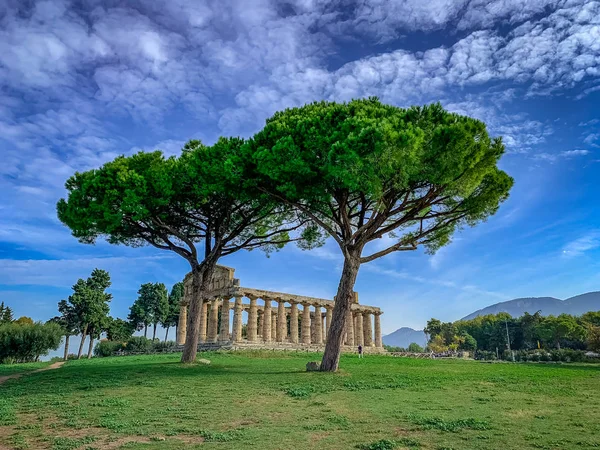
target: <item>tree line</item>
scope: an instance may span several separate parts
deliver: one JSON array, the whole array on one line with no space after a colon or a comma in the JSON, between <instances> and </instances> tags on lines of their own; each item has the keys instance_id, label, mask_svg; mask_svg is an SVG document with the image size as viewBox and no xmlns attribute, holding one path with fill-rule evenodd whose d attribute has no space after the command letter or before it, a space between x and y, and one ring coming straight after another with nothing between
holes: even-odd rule
<instances>
[{"instance_id":1,"label":"tree line","mask_svg":"<svg viewBox=\"0 0 600 450\"><path fill-rule=\"evenodd\" d=\"M193 362L196 356L202 304L219 258L239 251L260 248L267 252L278 250L292 241L306 251L322 244L327 237L336 242L344 261L321 368L324 372L337 370L357 276L361 265L395 252L423 250L432 253L450 242L454 232L463 227L473 226L493 215L508 196L514 180L496 166L505 149L500 137L490 137L483 122L446 111L438 104L400 108L369 98L345 103L317 102L279 112L267 120L264 128L250 138L222 137L209 147L196 140L187 143L178 157L165 158L160 151L121 156L97 169L75 174L66 181L67 197L57 203L58 217L82 243L90 244L101 238L112 244L145 245L176 253L188 262L193 277L187 336L181 362Z\"/></svg>"},{"instance_id":2,"label":"tree line","mask_svg":"<svg viewBox=\"0 0 600 450\"><path fill-rule=\"evenodd\" d=\"M131 307L127 320L111 317L109 313L112 294L105 292L111 285L109 272L95 268L87 279L79 279L72 287L72 294L66 299L59 301L58 306L59 315L48 321L59 325L65 338L64 355L66 361L69 356L69 342L71 336L81 336L77 357L79 360L82 356L85 343L88 338L87 358L92 358L94 343L105 333L108 340L122 343L126 341L137 331L144 330L144 337L147 338L148 327L153 326L153 332L152 341L156 338L157 325L161 325L166 329L165 342L168 337L169 329L177 325L179 313L179 304L183 297L183 282L175 283L169 295L166 286L162 283L143 283L138 291L138 296Z\"/></svg>"},{"instance_id":3,"label":"tree line","mask_svg":"<svg viewBox=\"0 0 600 450\"><path fill-rule=\"evenodd\" d=\"M442 322L434 318L428 321L424 331L429 337L428 346L431 351L464 350L470 351L481 350L491 352L503 352L504 350L565 349L600 351L600 312L588 312L580 316L566 314L543 316L539 310L534 314L526 313L522 316L515 318L507 313L490 314L481 316L468 320L462 320L454 322Z\"/></svg>"}]
</instances>

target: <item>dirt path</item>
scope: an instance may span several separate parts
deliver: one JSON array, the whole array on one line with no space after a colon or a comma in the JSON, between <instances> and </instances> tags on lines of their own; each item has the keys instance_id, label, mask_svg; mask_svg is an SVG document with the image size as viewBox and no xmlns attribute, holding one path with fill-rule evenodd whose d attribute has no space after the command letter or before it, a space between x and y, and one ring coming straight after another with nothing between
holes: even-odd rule
<instances>
[{"instance_id":1,"label":"dirt path","mask_svg":"<svg viewBox=\"0 0 600 450\"><path fill-rule=\"evenodd\" d=\"M47 367L27 372L18 373L5 376L0 376L0 385L7 381L11 379L16 379L20 378L25 375L51 370L57 369L61 367L65 362L61 360L60 362L56 362Z\"/></svg>"}]
</instances>

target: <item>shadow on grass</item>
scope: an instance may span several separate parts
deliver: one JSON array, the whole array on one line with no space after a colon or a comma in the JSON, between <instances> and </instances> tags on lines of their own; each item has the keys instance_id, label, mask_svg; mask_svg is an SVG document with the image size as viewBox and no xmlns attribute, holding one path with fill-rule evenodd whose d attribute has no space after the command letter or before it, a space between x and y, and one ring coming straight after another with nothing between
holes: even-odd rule
<instances>
[{"instance_id":1,"label":"shadow on grass","mask_svg":"<svg viewBox=\"0 0 600 450\"><path fill-rule=\"evenodd\" d=\"M110 388L154 387L166 383L184 388L190 379L206 379L208 384L213 384L213 379L218 378L224 382L239 380L242 373L244 380L252 381L259 385L274 385L281 381L281 375L312 376L304 370L304 359L298 358L297 367L290 367L290 360L285 364L264 364L265 358L258 360L247 359L247 363L239 358L232 359L224 358L218 362L209 365L197 364L182 364L177 360L162 358L150 360L138 357L117 357L110 358L76 361L70 362L58 370L28 375L18 380L12 380L0 387L3 400L28 395L42 396L46 395L67 394L79 391L100 390Z\"/></svg>"}]
</instances>

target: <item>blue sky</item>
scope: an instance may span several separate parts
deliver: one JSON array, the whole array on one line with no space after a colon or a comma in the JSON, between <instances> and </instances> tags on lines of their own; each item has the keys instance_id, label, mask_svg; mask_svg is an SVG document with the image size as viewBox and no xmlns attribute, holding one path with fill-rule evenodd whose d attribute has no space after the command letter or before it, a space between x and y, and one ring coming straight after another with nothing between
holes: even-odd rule
<instances>
[{"instance_id":1,"label":"blue sky","mask_svg":"<svg viewBox=\"0 0 600 450\"><path fill-rule=\"evenodd\" d=\"M254 0L119 2L94 0L31 2L3 0L0 7L0 295L19 314L43 320L56 314L56 303L69 294L70 286L97 266L110 271L113 281L112 315L125 317L141 283L161 280L170 287L189 270L182 258L152 249L79 244L56 219L55 203L64 193L64 182L74 171L92 168L119 155L157 148L174 155L190 137L212 143L220 135L250 136L276 110L322 99L342 101L372 95L399 106L439 101L447 108L485 120L492 134L503 136L508 150L500 165L517 180L510 198L492 219L474 229L466 229L434 256L405 252L363 265L356 286L361 302L381 307L384 334L401 326L422 327L430 316L452 321L489 304L522 296L552 296L563 298L600 288L600 182L600 1L505 0L356 0L336 1L308 0ZM331 298L336 290L341 264L338 248L331 243L313 252L303 252L291 246L267 259L259 250L223 258L246 286Z\"/></svg>"}]
</instances>

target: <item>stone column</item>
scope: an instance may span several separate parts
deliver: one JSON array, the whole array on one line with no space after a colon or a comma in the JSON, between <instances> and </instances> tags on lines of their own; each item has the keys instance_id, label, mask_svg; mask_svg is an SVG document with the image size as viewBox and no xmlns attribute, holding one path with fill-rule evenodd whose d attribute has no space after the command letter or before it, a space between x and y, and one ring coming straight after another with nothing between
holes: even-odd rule
<instances>
[{"instance_id":1,"label":"stone column","mask_svg":"<svg viewBox=\"0 0 600 450\"><path fill-rule=\"evenodd\" d=\"M271 300L265 298L264 303L265 303L263 311L263 341L267 343L267 342L271 342L271 325L272 313Z\"/></svg>"},{"instance_id":2,"label":"stone column","mask_svg":"<svg viewBox=\"0 0 600 450\"><path fill-rule=\"evenodd\" d=\"M230 319L229 321L230 309L230 299L224 299L222 304L221 313L221 320L219 337L219 341L223 342L227 342L230 340L229 333L229 325Z\"/></svg>"},{"instance_id":3,"label":"stone column","mask_svg":"<svg viewBox=\"0 0 600 450\"><path fill-rule=\"evenodd\" d=\"M355 318L355 325L356 323L355 332L355 344L358 345L364 346L363 320L363 315L361 312L357 312Z\"/></svg>"},{"instance_id":4,"label":"stone column","mask_svg":"<svg viewBox=\"0 0 600 450\"><path fill-rule=\"evenodd\" d=\"M302 336L301 337L303 344L311 344L311 331L310 308L310 304L303 304L303 310L301 328L302 326L301 332Z\"/></svg>"},{"instance_id":5,"label":"stone column","mask_svg":"<svg viewBox=\"0 0 600 450\"><path fill-rule=\"evenodd\" d=\"M363 315L364 341L364 345L367 347L373 346L373 338L372 327L371 314L369 313L364 313Z\"/></svg>"},{"instance_id":6,"label":"stone column","mask_svg":"<svg viewBox=\"0 0 600 450\"><path fill-rule=\"evenodd\" d=\"M276 341L277 331L277 311L272 309L271 318L272 316L271 323L271 339L272 341Z\"/></svg>"},{"instance_id":7,"label":"stone column","mask_svg":"<svg viewBox=\"0 0 600 450\"><path fill-rule=\"evenodd\" d=\"M257 341L257 299L253 297L250 297L250 303L248 315L247 334L248 341L253 342Z\"/></svg>"},{"instance_id":8,"label":"stone column","mask_svg":"<svg viewBox=\"0 0 600 450\"><path fill-rule=\"evenodd\" d=\"M346 317L346 345L350 346L354 346L354 327L352 311L348 310Z\"/></svg>"},{"instance_id":9,"label":"stone column","mask_svg":"<svg viewBox=\"0 0 600 450\"><path fill-rule=\"evenodd\" d=\"M202 301L202 306L200 310L200 317L199 338L199 342L204 343L207 339L207 331L208 309L208 303L207 299Z\"/></svg>"},{"instance_id":10,"label":"stone column","mask_svg":"<svg viewBox=\"0 0 600 450\"><path fill-rule=\"evenodd\" d=\"M314 343L318 345L321 345L323 341L322 330L322 319L321 308L319 305L315 305L314 321L315 323L315 334L314 332L315 339Z\"/></svg>"},{"instance_id":11,"label":"stone column","mask_svg":"<svg viewBox=\"0 0 600 450\"><path fill-rule=\"evenodd\" d=\"M218 317L219 307L220 301L217 299L213 299L211 303L211 307L209 317L209 322L208 331L207 342L212 343L217 342L218 328Z\"/></svg>"},{"instance_id":12,"label":"stone column","mask_svg":"<svg viewBox=\"0 0 600 450\"><path fill-rule=\"evenodd\" d=\"M284 342L287 336L287 320L285 306L285 301L280 299L278 302L277 318L276 341L279 342Z\"/></svg>"},{"instance_id":13,"label":"stone column","mask_svg":"<svg viewBox=\"0 0 600 450\"><path fill-rule=\"evenodd\" d=\"M326 332L325 319L325 315L321 314L321 322L322 336L322 340L324 344L326 341Z\"/></svg>"},{"instance_id":14,"label":"stone column","mask_svg":"<svg viewBox=\"0 0 600 450\"><path fill-rule=\"evenodd\" d=\"M326 306L326 337L330 336L329 335L329 330L331 326L332 316L332 312L333 308L328 306L327 308Z\"/></svg>"},{"instance_id":15,"label":"stone column","mask_svg":"<svg viewBox=\"0 0 600 450\"><path fill-rule=\"evenodd\" d=\"M383 348L382 335L381 330L380 317L381 313L376 313L374 318L375 326L375 346L378 348Z\"/></svg>"},{"instance_id":16,"label":"stone column","mask_svg":"<svg viewBox=\"0 0 600 450\"><path fill-rule=\"evenodd\" d=\"M290 322L290 343L298 343L298 304L294 302L291 303Z\"/></svg>"},{"instance_id":17,"label":"stone column","mask_svg":"<svg viewBox=\"0 0 600 450\"><path fill-rule=\"evenodd\" d=\"M242 297L236 297L235 299L233 320L232 341L235 342L242 342L242 315L243 311L242 302Z\"/></svg>"},{"instance_id":18,"label":"stone column","mask_svg":"<svg viewBox=\"0 0 600 450\"><path fill-rule=\"evenodd\" d=\"M180 310L177 331L177 343L180 345L186 344L185 343L187 335L187 305L180 305Z\"/></svg>"}]
</instances>

